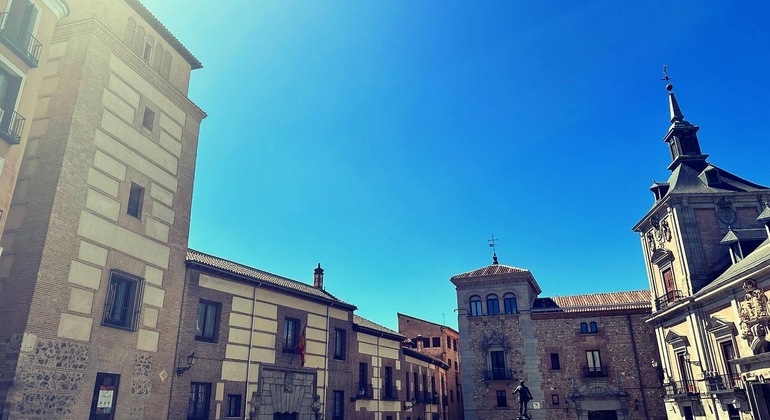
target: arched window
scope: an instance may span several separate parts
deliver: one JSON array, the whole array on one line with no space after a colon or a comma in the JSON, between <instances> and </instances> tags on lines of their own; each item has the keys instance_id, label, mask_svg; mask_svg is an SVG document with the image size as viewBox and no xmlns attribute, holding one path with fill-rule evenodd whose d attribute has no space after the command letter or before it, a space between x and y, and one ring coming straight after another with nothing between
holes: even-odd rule
<instances>
[{"instance_id":1,"label":"arched window","mask_svg":"<svg viewBox=\"0 0 770 420\"><path fill-rule=\"evenodd\" d=\"M580 327L580 331L583 335L584 334L588 333L588 327L587 323L583 322L581 322Z\"/></svg>"},{"instance_id":2,"label":"arched window","mask_svg":"<svg viewBox=\"0 0 770 420\"><path fill-rule=\"evenodd\" d=\"M597 333L598 331L597 325L596 322L590 322L589 327L590 333Z\"/></svg>"},{"instance_id":3,"label":"arched window","mask_svg":"<svg viewBox=\"0 0 770 420\"><path fill-rule=\"evenodd\" d=\"M470 297L470 315L473 316L479 316L483 315L482 306L482 304L480 296L475 295Z\"/></svg>"},{"instance_id":4,"label":"arched window","mask_svg":"<svg viewBox=\"0 0 770 420\"><path fill-rule=\"evenodd\" d=\"M512 293L506 293L503 298L504 300L504 308L505 314L513 314L517 313L517 307L516 296Z\"/></svg>"},{"instance_id":5,"label":"arched window","mask_svg":"<svg viewBox=\"0 0 770 420\"><path fill-rule=\"evenodd\" d=\"M487 315L496 315L500 314L499 301L497 294L491 294L486 297L487 309Z\"/></svg>"}]
</instances>

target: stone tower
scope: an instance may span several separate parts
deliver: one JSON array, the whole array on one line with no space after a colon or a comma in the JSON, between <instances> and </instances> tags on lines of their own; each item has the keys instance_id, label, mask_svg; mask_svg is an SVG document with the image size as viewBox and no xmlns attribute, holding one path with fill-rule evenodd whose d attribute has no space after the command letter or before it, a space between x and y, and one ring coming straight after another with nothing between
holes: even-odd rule
<instances>
[{"instance_id":1,"label":"stone tower","mask_svg":"<svg viewBox=\"0 0 770 420\"><path fill-rule=\"evenodd\" d=\"M138 0L79 0L73 4L69 16L58 23L45 61L39 64L45 72L30 129L29 138L1 244L5 249L0 264L0 406L3 419L98 418L166 418L171 378L177 365L174 356L179 323L199 125L206 114L186 97L191 71L202 65Z\"/></svg>"}]
</instances>

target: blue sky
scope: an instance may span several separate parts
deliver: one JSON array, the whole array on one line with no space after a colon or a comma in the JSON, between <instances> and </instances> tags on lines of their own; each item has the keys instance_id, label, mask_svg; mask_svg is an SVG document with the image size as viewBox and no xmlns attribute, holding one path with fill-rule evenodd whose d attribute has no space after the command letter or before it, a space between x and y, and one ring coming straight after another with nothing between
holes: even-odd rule
<instances>
[{"instance_id":1,"label":"blue sky","mask_svg":"<svg viewBox=\"0 0 770 420\"><path fill-rule=\"evenodd\" d=\"M311 284L313 269L319 261L326 270L326 289L359 307L358 314L395 329L397 311L456 327L456 296L450 277L491 263L487 238L496 235L500 263L530 269L547 296L648 289L639 239L630 229L652 205L651 181L667 179L670 157L662 139L670 123L661 66L667 64L684 117L701 128L699 142L713 164L750 180L768 186L770 94L769 6L763 2L733 2L499 1L363 1L143 0L147 7L205 64L192 75L190 97L208 113L200 134L189 247Z\"/></svg>"}]
</instances>

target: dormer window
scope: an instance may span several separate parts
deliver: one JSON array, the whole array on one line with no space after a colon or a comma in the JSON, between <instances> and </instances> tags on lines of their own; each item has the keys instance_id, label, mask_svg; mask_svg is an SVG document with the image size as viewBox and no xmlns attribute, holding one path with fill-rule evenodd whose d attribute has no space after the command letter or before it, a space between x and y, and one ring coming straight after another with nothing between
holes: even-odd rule
<instances>
[{"instance_id":1,"label":"dormer window","mask_svg":"<svg viewBox=\"0 0 770 420\"><path fill-rule=\"evenodd\" d=\"M713 167L708 167L704 172L706 179L706 183L710 186L714 186L720 184L721 182L719 171L718 169Z\"/></svg>"}]
</instances>

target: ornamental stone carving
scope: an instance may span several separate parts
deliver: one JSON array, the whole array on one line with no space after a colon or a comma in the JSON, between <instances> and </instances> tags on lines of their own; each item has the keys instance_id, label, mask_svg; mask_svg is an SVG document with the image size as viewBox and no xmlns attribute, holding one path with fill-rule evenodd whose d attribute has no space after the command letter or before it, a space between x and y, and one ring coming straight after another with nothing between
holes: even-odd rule
<instances>
[{"instance_id":1,"label":"ornamental stone carving","mask_svg":"<svg viewBox=\"0 0 770 420\"><path fill-rule=\"evenodd\" d=\"M652 254L657 249L663 249L666 243L671 242L672 238L672 233L671 228L667 219L660 220L656 217L651 218L651 228L647 233L645 238L649 253Z\"/></svg>"},{"instance_id":2,"label":"ornamental stone carving","mask_svg":"<svg viewBox=\"0 0 770 420\"><path fill-rule=\"evenodd\" d=\"M766 340L770 321L770 312L768 309L768 300L763 290L759 288L754 280L749 279L744 282L743 287L745 291L744 299L740 303L740 310L739 312L740 322L739 326L742 338L745 339L755 354L764 353L770 349L770 343Z\"/></svg>"}]
</instances>

